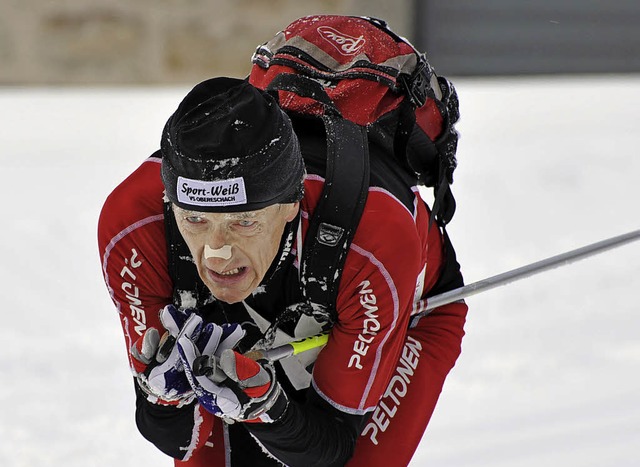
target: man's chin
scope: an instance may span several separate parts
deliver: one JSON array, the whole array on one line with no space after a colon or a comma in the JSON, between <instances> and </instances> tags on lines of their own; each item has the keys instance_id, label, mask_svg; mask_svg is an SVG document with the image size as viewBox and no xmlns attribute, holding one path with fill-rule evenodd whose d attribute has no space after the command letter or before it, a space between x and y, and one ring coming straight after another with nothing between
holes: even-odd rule
<instances>
[{"instance_id":1,"label":"man's chin","mask_svg":"<svg viewBox=\"0 0 640 467\"><path fill-rule=\"evenodd\" d=\"M240 302L247 298L251 293L251 288L246 289L242 288L228 287L221 287L215 284L205 282L205 284L214 297L218 300L225 303L232 304Z\"/></svg>"},{"instance_id":2,"label":"man's chin","mask_svg":"<svg viewBox=\"0 0 640 467\"><path fill-rule=\"evenodd\" d=\"M245 296L241 297L239 297L236 295L229 296L216 294L214 292L214 297L219 301L229 304L232 304L242 302L249 294Z\"/></svg>"}]
</instances>

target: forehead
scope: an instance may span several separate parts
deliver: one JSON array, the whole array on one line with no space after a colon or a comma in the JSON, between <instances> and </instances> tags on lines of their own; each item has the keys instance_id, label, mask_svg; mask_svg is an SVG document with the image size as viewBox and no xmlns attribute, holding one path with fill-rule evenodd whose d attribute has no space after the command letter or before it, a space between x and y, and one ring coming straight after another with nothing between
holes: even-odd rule
<instances>
[{"instance_id":1,"label":"forehead","mask_svg":"<svg viewBox=\"0 0 640 467\"><path fill-rule=\"evenodd\" d=\"M218 213L204 212L184 209L174 204L173 207L175 213L182 216L195 216L217 221L230 220L238 220L253 219L258 220L267 218L277 210L277 206L269 206L260 210L238 212L222 213Z\"/></svg>"}]
</instances>

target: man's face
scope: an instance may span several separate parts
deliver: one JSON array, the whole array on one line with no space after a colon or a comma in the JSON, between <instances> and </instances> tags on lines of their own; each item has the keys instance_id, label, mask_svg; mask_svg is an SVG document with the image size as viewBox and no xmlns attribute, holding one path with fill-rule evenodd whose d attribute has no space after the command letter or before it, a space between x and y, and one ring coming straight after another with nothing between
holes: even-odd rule
<instances>
[{"instance_id":1,"label":"man's face","mask_svg":"<svg viewBox=\"0 0 640 467\"><path fill-rule=\"evenodd\" d=\"M234 303L244 300L256 289L264 277L277 253L286 224L294 219L298 211L299 203L273 205L260 210L234 213L208 213L185 210L174 205L173 208L179 230L186 242L194 259L199 274L204 283L216 298L227 303Z\"/></svg>"}]
</instances>

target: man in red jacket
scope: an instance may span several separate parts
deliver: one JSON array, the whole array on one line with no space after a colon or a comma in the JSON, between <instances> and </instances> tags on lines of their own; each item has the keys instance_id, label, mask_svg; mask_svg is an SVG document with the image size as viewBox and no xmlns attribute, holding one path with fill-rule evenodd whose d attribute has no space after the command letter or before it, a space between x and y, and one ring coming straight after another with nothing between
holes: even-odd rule
<instances>
[{"instance_id":1,"label":"man in red jacket","mask_svg":"<svg viewBox=\"0 0 640 467\"><path fill-rule=\"evenodd\" d=\"M467 306L462 302L441 306L410 327L411 316L419 312L425 297L461 286L463 281L449 239L435 226L429 229L429 209L421 199L411 174L401 173L382 149L370 147L372 173L367 201L344 264L328 343L322 350L306 352L274 363L252 360L243 355L249 349L274 347L328 328L320 313L305 307L299 268L302 246L325 182L326 137L310 122L292 123L270 95L241 80L217 77L199 84L187 95L165 126L160 149L116 188L106 201L99 220L98 237L105 281L120 316L137 394L136 419L141 434L181 465L202 466L323 465L379 466L406 465L411 459L433 411L445 379L459 355Z\"/></svg>"}]
</instances>

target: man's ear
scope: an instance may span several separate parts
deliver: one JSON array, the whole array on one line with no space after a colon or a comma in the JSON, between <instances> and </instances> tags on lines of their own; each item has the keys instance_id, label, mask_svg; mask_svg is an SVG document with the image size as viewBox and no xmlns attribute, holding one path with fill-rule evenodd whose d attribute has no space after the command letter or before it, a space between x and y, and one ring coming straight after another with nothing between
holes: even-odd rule
<instances>
[{"instance_id":1,"label":"man's ear","mask_svg":"<svg viewBox=\"0 0 640 467\"><path fill-rule=\"evenodd\" d=\"M285 214L285 218L286 222L290 222L295 218L299 211L300 202L296 202L292 203L282 204L282 208L286 210Z\"/></svg>"}]
</instances>

